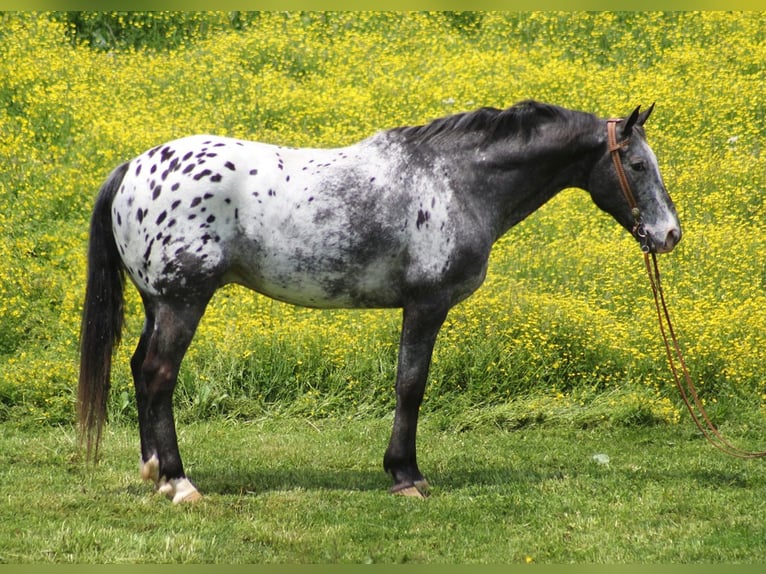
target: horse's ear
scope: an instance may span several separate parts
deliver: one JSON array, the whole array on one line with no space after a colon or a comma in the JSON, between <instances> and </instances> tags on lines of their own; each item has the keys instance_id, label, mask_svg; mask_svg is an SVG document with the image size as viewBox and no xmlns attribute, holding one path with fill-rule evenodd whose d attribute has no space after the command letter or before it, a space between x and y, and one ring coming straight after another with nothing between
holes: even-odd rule
<instances>
[{"instance_id":1,"label":"horse's ear","mask_svg":"<svg viewBox=\"0 0 766 574\"><path fill-rule=\"evenodd\" d=\"M637 106L635 110L631 114L626 121L622 129L622 133L623 137L628 137L631 133L633 128L636 124L641 125L639 121L640 113L639 114L640 106Z\"/></svg>"},{"instance_id":2,"label":"horse's ear","mask_svg":"<svg viewBox=\"0 0 766 574\"><path fill-rule=\"evenodd\" d=\"M646 121L651 114L654 108L655 104L656 103L652 103L650 107L645 111L639 114L639 116L636 123L640 126L643 126Z\"/></svg>"}]
</instances>

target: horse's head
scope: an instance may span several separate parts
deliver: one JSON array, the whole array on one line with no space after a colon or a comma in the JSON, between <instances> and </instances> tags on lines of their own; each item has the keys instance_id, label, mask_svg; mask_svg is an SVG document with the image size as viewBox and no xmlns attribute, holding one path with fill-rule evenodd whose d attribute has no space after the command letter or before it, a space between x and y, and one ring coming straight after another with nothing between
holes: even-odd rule
<instances>
[{"instance_id":1,"label":"horse's head","mask_svg":"<svg viewBox=\"0 0 766 574\"><path fill-rule=\"evenodd\" d=\"M627 119L612 120L613 138L607 138L607 127L604 134L607 144L605 151L590 174L588 189L594 201L600 208L609 213L622 225L632 233L640 243L643 250L655 253L670 252L680 240L682 234L676 210L663 182L655 155L646 141L643 125L653 110L654 105L642 113L637 107ZM620 169L625 176L620 175Z\"/></svg>"}]
</instances>

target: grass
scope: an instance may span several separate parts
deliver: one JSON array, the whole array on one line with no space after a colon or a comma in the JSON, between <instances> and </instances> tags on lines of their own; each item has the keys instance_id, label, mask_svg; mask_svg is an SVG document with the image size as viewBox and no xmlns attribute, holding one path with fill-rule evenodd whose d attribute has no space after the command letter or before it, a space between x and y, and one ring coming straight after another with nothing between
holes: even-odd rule
<instances>
[{"instance_id":1,"label":"grass","mask_svg":"<svg viewBox=\"0 0 766 574\"><path fill-rule=\"evenodd\" d=\"M94 469L81 463L71 428L47 427L22 431L7 423L0 434L0 562L435 563L614 563L763 562L766 554L762 463L733 460L716 452L691 430L691 425L585 429L564 425L530 427L510 432L488 425L463 433L448 429L435 417L426 416L420 431L420 462L433 486L431 496L425 501L390 496L381 460L390 428L390 419L345 420L272 417L249 423L208 421L181 426L180 439L188 473L206 497L197 505L175 506L138 479L137 430L125 425L108 427L101 463ZM740 439L738 429L727 428Z\"/></svg>"}]
</instances>

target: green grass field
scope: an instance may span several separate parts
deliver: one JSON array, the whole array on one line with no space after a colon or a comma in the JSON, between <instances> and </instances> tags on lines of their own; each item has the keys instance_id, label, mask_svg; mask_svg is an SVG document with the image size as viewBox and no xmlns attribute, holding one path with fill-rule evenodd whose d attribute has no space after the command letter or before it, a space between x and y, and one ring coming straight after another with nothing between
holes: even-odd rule
<instances>
[{"instance_id":1,"label":"green grass field","mask_svg":"<svg viewBox=\"0 0 766 574\"><path fill-rule=\"evenodd\" d=\"M103 460L96 471L84 468L76 453L75 435L71 429L18 430L3 424L0 450L0 562L405 563L758 563L766 560L765 479L760 465L730 459L714 451L689 429L649 428L582 430L554 425L509 432L486 426L467 432L444 431L426 417L421 429L421 465L432 484L432 494L426 501L389 495L381 461L391 420L344 421L273 417L249 423L203 422L184 426L180 436L189 472L206 498L194 505L177 507L139 479L136 429L112 425L105 439ZM741 429L726 429L744 440Z\"/></svg>"},{"instance_id":2,"label":"green grass field","mask_svg":"<svg viewBox=\"0 0 766 574\"><path fill-rule=\"evenodd\" d=\"M184 363L175 396L182 451L189 473L206 497L200 506L175 508L139 482L137 433L129 361L144 319L135 289L127 288L127 326L115 357L104 458L96 470L85 467L76 448L73 425L88 224L96 191L114 166L159 143L193 133L214 133L292 146L339 147L384 129L487 106L506 107L527 97L611 117L657 102L646 130L681 219L685 238L674 252L659 259L668 300L687 363L710 414L736 444L761 449L766 445L766 182L765 17L758 12L513 13L0 13L0 521L0 561L433 562L763 562L762 463L728 460L699 439L673 388L637 243L580 190L566 190L497 242L486 282L475 296L453 310L439 336L423 410L422 467L435 487L425 503L390 497L380 463L390 429L399 311L319 311L290 307L233 286L216 293ZM609 465L595 463L593 454L608 454Z\"/></svg>"}]
</instances>

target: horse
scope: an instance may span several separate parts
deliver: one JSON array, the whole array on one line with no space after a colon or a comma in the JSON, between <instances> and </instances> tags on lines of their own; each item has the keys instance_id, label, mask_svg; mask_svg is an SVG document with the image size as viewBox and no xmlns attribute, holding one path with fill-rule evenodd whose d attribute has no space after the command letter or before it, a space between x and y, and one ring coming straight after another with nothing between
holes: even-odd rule
<instances>
[{"instance_id":1,"label":"horse","mask_svg":"<svg viewBox=\"0 0 766 574\"><path fill-rule=\"evenodd\" d=\"M424 497L429 487L416 458L416 431L435 340L449 310L475 292L484 281L492 245L510 229L567 187L588 191L594 203L635 236L644 252L669 253L681 238L680 222L643 128L655 105L613 120L528 99L504 109L485 107L444 117L419 125L382 130L348 147L315 149L286 147L213 135L194 135L161 144L116 167L101 186L92 211L88 248L87 281L82 317L77 412L81 441L87 444L87 456L96 459L106 415L112 355L122 336L125 274L139 291L145 313L144 327L129 365L134 379L140 441L140 475L176 503L195 501L202 496L185 474L178 446L172 400L180 365L211 297L224 284L235 283L282 302L316 308L400 308L403 314L395 382L396 404L392 431L382 465L393 481L390 493ZM616 121L620 159L638 205L631 206L622 193L607 141L607 124Z\"/></svg>"}]
</instances>

